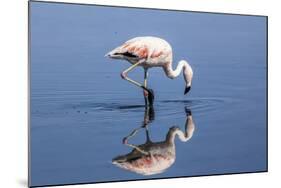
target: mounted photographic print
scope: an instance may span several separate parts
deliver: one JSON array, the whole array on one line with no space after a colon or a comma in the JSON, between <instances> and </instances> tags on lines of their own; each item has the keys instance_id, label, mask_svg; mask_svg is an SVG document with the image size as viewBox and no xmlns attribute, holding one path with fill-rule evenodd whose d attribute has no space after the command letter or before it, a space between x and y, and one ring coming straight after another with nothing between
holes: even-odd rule
<instances>
[{"instance_id":1,"label":"mounted photographic print","mask_svg":"<svg viewBox=\"0 0 281 188\"><path fill-rule=\"evenodd\" d=\"M137 8L95 5L30 1L29 6L29 187L44 186L170 178L257 172L267 172L267 17L263 16Z\"/></svg>"}]
</instances>

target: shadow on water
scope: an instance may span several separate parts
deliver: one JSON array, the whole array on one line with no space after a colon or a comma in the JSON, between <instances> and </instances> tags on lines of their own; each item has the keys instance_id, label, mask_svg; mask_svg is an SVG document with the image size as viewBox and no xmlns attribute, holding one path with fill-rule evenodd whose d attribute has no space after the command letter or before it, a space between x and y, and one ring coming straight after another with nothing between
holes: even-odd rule
<instances>
[{"instance_id":1,"label":"shadow on water","mask_svg":"<svg viewBox=\"0 0 281 188\"><path fill-rule=\"evenodd\" d=\"M150 140L148 125L154 120L155 116L153 107L146 107L144 115L144 120L141 126L135 129L127 136L123 140L123 144L134 149L128 154L118 156L112 159L112 163L120 168L140 174L145 175L150 175L159 174L163 172L173 165L175 161L176 157L175 141L176 135L181 141L186 142L192 138L195 127L192 117L191 110L187 107L185 107L186 119L184 133L180 128L176 126L171 126L166 135L166 139L162 141L158 142L154 142ZM144 144L138 145L131 144L128 142L130 138L134 137L140 129L145 129L146 133L146 140Z\"/></svg>"},{"instance_id":2,"label":"shadow on water","mask_svg":"<svg viewBox=\"0 0 281 188\"><path fill-rule=\"evenodd\" d=\"M69 117L69 120L75 120L75 118L80 118L84 121L91 121L95 118L97 126L101 124L111 122L108 126L112 125L112 124L124 121L131 121L135 119L137 120L143 111L145 105L136 101L132 102L123 100L106 100L99 102L93 102L88 98L85 100L73 101L72 99L61 101L51 102L40 104L40 106L34 106L32 111L32 115L39 118L46 117L51 118L49 117L57 118L64 117ZM192 110L194 114L208 116L220 109L224 104L231 102L224 98L190 98L186 100L181 99L161 100L157 101L154 106L158 115L156 119L163 121L170 119L175 119L182 118L183 113L182 109L186 107ZM118 117L113 120L112 117Z\"/></svg>"},{"instance_id":3,"label":"shadow on water","mask_svg":"<svg viewBox=\"0 0 281 188\"><path fill-rule=\"evenodd\" d=\"M132 109L136 109L143 108L146 106L144 105L122 105L118 103L96 103L86 102L88 103L84 103L76 105L72 105L71 108L76 109L85 109L94 110L111 111L121 110Z\"/></svg>"}]
</instances>

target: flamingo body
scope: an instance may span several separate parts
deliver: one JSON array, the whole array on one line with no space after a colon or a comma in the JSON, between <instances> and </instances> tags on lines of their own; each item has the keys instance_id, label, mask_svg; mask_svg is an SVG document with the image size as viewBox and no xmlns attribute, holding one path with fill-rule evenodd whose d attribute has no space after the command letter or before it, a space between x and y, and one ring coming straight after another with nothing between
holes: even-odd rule
<instances>
[{"instance_id":1,"label":"flamingo body","mask_svg":"<svg viewBox=\"0 0 281 188\"><path fill-rule=\"evenodd\" d=\"M139 65L145 68L158 67L162 67L166 65L167 64L172 62L172 49L169 43L166 41L160 38L154 37L136 37L125 42L125 43L108 53L108 56L115 59L123 59L128 61L132 64L134 64L140 60L145 59L145 61L144 62Z\"/></svg>"}]
</instances>

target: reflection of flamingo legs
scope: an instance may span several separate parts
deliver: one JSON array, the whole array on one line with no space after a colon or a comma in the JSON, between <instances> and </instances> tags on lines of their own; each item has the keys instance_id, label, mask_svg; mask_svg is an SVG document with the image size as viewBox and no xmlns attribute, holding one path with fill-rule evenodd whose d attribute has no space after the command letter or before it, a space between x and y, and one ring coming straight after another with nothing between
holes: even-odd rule
<instances>
[{"instance_id":1,"label":"reflection of flamingo legs","mask_svg":"<svg viewBox=\"0 0 281 188\"><path fill-rule=\"evenodd\" d=\"M167 135L167 141L172 143L173 141L174 143L175 136L178 135L179 139L184 142L188 141L193 135L194 129L195 129L194 122L193 122L191 110L189 110L186 106L185 111L186 115L185 130L184 132L180 130L180 128L176 126L171 127ZM145 111L143 125L135 129L127 136L123 138L123 144L133 148L146 155L147 155L150 153L145 151L138 146L137 145L129 144L128 141L131 137L135 136L138 132L140 130L143 128L145 128L146 132L146 143L152 143L149 136L148 125L153 119L154 113L154 111L152 107L147 107Z\"/></svg>"},{"instance_id":2,"label":"reflection of flamingo legs","mask_svg":"<svg viewBox=\"0 0 281 188\"><path fill-rule=\"evenodd\" d=\"M129 144L128 142L129 138L133 137L134 136L135 136L140 129L145 128L146 130L147 139L149 139L148 130L147 131L147 126L143 127L145 126L140 126L142 127L139 127L133 130L129 135L124 138L123 139L123 144L125 144L125 145L133 148L146 155L147 155L150 153L143 150L138 146L133 144Z\"/></svg>"},{"instance_id":3,"label":"reflection of flamingo legs","mask_svg":"<svg viewBox=\"0 0 281 188\"><path fill-rule=\"evenodd\" d=\"M167 139L171 141L173 141L176 135L178 135L179 139L184 142L188 141L193 135L194 130L195 128L194 123L192 117L191 110L190 110L186 107L185 106L186 119L185 124L185 128L184 132L180 130L180 128L176 126L171 127L170 130L167 135ZM131 144L128 143L128 140L133 137L143 128L145 128L146 134L146 143L152 142L151 141L149 135L148 129L148 125L153 119L153 118L154 112L153 108L148 107L145 111L143 124L142 126L135 129L127 136L123 138L123 144L136 149L142 153L144 154L148 154L148 153L144 151L139 147L135 145Z\"/></svg>"},{"instance_id":4,"label":"reflection of flamingo legs","mask_svg":"<svg viewBox=\"0 0 281 188\"><path fill-rule=\"evenodd\" d=\"M136 135L139 130L143 128L147 129L146 130L146 135L147 141L145 142L150 142L149 134L147 126L143 127L145 126L140 126L142 127L139 127L135 129L127 136L123 139L123 144L125 144L125 145L133 148L146 155L149 155L149 152L147 152L142 149L138 146L133 144L129 144L128 141L128 139Z\"/></svg>"},{"instance_id":5,"label":"reflection of flamingo legs","mask_svg":"<svg viewBox=\"0 0 281 188\"><path fill-rule=\"evenodd\" d=\"M137 134L137 132L143 128L145 128L146 134L146 143L151 142L150 140L148 128L148 124L153 120L154 120L154 111L153 107L146 107L145 109L143 125L135 129L127 136L123 138L123 144L127 145L128 146L136 149L142 153L145 154L149 154L149 153L144 151L137 146L132 144L129 144L128 141L129 139Z\"/></svg>"},{"instance_id":6,"label":"reflection of flamingo legs","mask_svg":"<svg viewBox=\"0 0 281 188\"><path fill-rule=\"evenodd\" d=\"M143 126L142 126L140 127L139 127L135 129L127 136L123 138L123 144L128 145L128 140L132 137L136 135L139 130L143 128Z\"/></svg>"},{"instance_id":7,"label":"reflection of flamingo legs","mask_svg":"<svg viewBox=\"0 0 281 188\"><path fill-rule=\"evenodd\" d=\"M145 142L150 142L149 131L148 132L148 128L145 124L145 126L142 126L135 129L127 136L123 138L123 144L128 145L128 141L131 137L135 136L140 129L145 128L146 133L146 137L147 141Z\"/></svg>"},{"instance_id":8,"label":"reflection of flamingo legs","mask_svg":"<svg viewBox=\"0 0 281 188\"><path fill-rule=\"evenodd\" d=\"M139 152L144 154L145 155L149 155L149 152L147 152L143 150L139 147L135 145L127 143L124 145L126 145L135 149L139 151Z\"/></svg>"}]
</instances>

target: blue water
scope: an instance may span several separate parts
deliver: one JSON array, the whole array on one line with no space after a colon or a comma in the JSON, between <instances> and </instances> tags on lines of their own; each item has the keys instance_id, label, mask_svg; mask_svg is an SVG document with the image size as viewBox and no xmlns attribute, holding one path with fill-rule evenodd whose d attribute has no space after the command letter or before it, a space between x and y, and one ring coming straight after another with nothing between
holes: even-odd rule
<instances>
[{"instance_id":1,"label":"blue water","mask_svg":"<svg viewBox=\"0 0 281 188\"><path fill-rule=\"evenodd\" d=\"M31 70L31 124L30 129L31 143L31 185L65 184L154 178L262 171L267 170L266 111L266 17L261 17L152 10L105 7L32 2L30 19L31 27ZM164 140L170 127L176 125L183 129L186 116L184 110L185 106L192 111L195 127L193 137L187 143L176 139L176 162L163 173L150 176L139 175L114 166L111 161L115 156L131 152L130 148L122 144L122 138L141 125L144 119L144 103L142 91L120 78L120 72L130 65L126 62L104 58L105 53L132 37L150 35L163 38L170 42L174 53L174 68L180 59L187 59L194 71L193 86L187 96L183 96L184 82L182 76L172 80L168 79L162 70L157 68L149 70L148 86L155 91L155 117L148 127L151 138L154 142ZM145 143L145 133L141 131L130 141L135 144ZM140 82L143 78L143 71L140 67L129 75Z\"/></svg>"}]
</instances>

